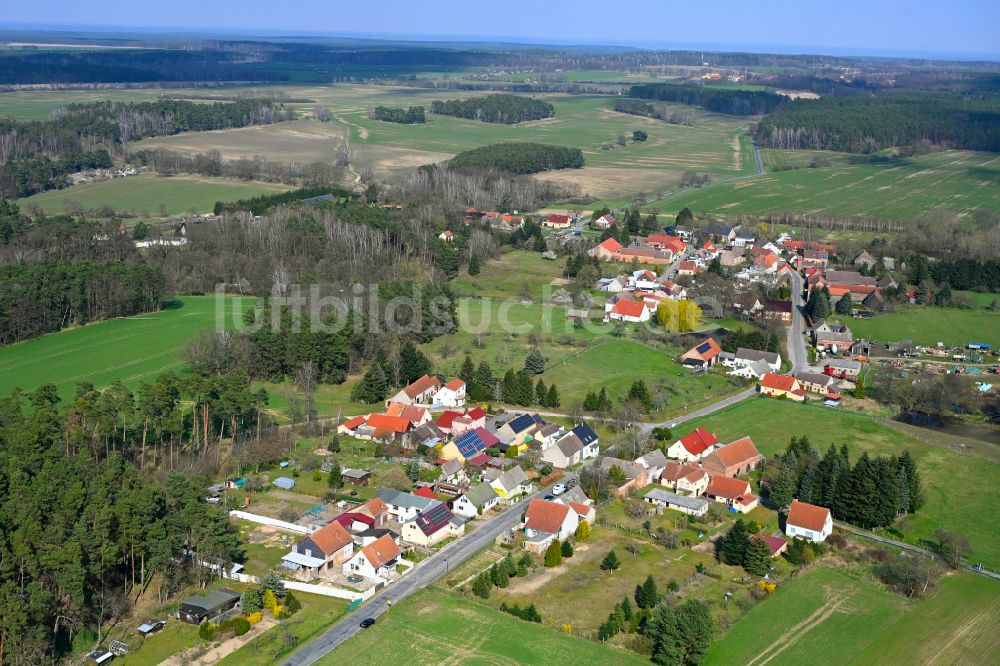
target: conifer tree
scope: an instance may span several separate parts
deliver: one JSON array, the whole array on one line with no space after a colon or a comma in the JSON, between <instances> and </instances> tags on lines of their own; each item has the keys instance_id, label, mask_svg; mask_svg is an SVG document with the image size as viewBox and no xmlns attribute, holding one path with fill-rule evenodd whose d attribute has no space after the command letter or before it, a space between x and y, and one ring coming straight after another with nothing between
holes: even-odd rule
<instances>
[{"instance_id":1,"label":"conifer tree","mask_svg":"<svg viewBox=\"0 0 1000 666\"><path fill-rule=\"evenodd\" d=\"M743 564L746 551L749 544L749 536L744 523L742 519L738 519L723 538L720 548L720 558L723 563L740 566Z\"/></svg>"},{"instance_id":2,"label":"conifer tree","mask_svg":"<svg viewBox=\"0 0 1000 666\"><path fill-rule=\"evenodd\" d=\"M560 405L560 400L557 388L555 384L551 384L548 390L547 400L545 406L551 408L558 408Z\"/></svg>"},{"instance_id":3,"label":"conifer tree","mask_svg":"<svg viewBox=\"0 0 1000 666\"><path fill-rule=\"evenodd\" d=\"M770 550L766 542L761 538L751 538L748 543L743 562L744 569L750 573L759 576L767 574L770 569L771 563L771 555Z\"/></svg>"},{"instance_id":4,"label":"conifer tree","mask_svg":"<svg viewBox=\"0 0 1000 666\"><path fill-rule=\"evenodd\" d=\"M613 573L622 566L614 549L611 549L603 559L600 565L600 569Z\"/></svg>"},{"instance_id":5,"label":"conifer tree","mask_svg":"<svg viewBox=\"0 0 1000 666\"><path fill-rule=\"evenodd\" d=\"M468 384L472 384L475 380L475 367L470 356L467 354L464 360L461 368L459 372L458 377Z\"/></svg>"},{"instance_id":6,"label":"conifer tree","mask_svg":"<svg viewBox=\"0 0 1000 666\"><path fill-rule=\"evenodd\" d=\"M524 368L527 372L537 375L543 373L545 370L546 359L537 348L531 351L525 359Z\"/></svg>"},{"instance_id":7,"label":"conifer tree","mask_svg":"<svg viewBox=\"0 0 1000 666\"><path fill-rule=\"evenodd\" d=\"M561 544L558 539L554 539L545 552L544 563L546 567L552 567L559 566L562 561L562 553Z\"/></svg>"},{"instance_id":8,"label":"conifer tree","mask_svg":"<svg viewBox=\"0 0 1000 666\"><path fill-rule=\"evenodd\" d=\"M534 391L535 398L534 403L544 407L547 406L546 401L547 403L548 391L543 379L539 379Z\"/></svg>"},{"instance_id":9,"label":"conifer tree","mask_svg":"<svg viewBox=\"0 0 1000 666\"><path fill-rule=\"evenodd\" d=\"M470 256L467 269L469 275L474 276L479 274L481 269L480 266L480 259L478 253L472 253Z\"/></svg>"}]
</instances>

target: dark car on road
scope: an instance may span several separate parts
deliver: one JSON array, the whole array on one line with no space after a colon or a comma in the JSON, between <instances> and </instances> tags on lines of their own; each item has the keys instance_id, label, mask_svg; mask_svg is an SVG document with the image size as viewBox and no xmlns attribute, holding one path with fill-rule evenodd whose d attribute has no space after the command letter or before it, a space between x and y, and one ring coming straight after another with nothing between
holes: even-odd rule
<instances>
[{"instance_id":1,"label":"dark car on road","mask_svg":"<svg viewBox=\"0 0 1000 666\"><path fill-rule=\"evenodd\" d=\"M363 628L367 628L375 624L376 621L375 618L369 617L361 621L360 626Z\"/></svg>"}]
</instances>

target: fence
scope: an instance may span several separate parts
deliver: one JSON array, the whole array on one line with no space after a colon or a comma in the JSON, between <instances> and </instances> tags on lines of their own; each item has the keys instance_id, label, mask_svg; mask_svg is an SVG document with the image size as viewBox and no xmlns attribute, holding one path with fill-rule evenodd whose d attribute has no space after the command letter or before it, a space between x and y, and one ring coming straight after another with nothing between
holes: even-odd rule
<instances>
[{"instance_id":1,"label":"fence","mask_svg":"<svg viewBox=\"0 0 1000 666\"><path fill-rule=\"evenodd\" d=\"M274 527L293 532L307 535L312 533L318 529L317 527L300 525L260 515L237 510L233 510L228 513L231 518L236 518Z\"/></svg>"}]
</instances>

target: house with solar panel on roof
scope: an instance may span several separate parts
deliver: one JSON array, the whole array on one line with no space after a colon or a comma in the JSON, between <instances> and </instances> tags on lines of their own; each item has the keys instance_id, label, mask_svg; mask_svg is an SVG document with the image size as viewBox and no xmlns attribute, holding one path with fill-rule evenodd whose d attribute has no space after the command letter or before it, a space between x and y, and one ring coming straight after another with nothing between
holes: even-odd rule
<instances>
[{"instance_id":1,"label":"house with solar panel on roof","mask_svg":"<svg viewBox=\"0 0 1000 666\"><path fill-rule=\"evenodd\" d=\"M437 502L422 512L414 519L403 524L401 528L401 537L404 542L425 547L432 546L449 537L458 536L464 533L464 519L455 515L447 505L441 502Z\"/></svg>"},{"instance_id":2,"label":"house with solar panel on roof","mask_svg":"<svg viewBox=\"0 0 1000 666\"><path fill-rule=\"evenodd\" d=\"M457 459L463 462L480 454L492 447L498 446L500 442L496 435L482 426L465 432L461 435L443 446L439 454L439 460L449 461Z\"/></svg>"},{"instance_id":3,"label":"house with solar panel on roof","mask_svg":"<svg viewBox=\"0 0 1000 666\"><path fill-rule=\"evenodd\" d=\"M722 350L713 338L707 338L681 356L681 363L686 366L706 369L714 365L721 360L720 357Z\"/></svg>"},{"instance_id":4,"label":"house with solar panel on roof","mask_svg":"<svg viewBox=\"0 0 1000 666\"><path fill-rule=\"evenodd\" d=\"M555 442L555 444L544 449L541 455L541 459L557 468L563 469L572 466L590 458L594 458L598 455L599 445L598 436L588 424L584 423L575 427Z\"/></svg>"}]
</instances>

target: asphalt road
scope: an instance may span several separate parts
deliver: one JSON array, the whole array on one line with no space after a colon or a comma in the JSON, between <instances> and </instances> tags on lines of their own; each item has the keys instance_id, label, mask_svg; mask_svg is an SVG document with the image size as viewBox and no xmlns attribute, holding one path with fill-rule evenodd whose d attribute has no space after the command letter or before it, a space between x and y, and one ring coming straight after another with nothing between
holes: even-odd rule
<instances>
[{"instance_id":1,"label":"asphalt road","mask_svg":"<svg viewBox=\"0 0 1000 666\"><path fill-rule=\"evenodd\" d=\"M423 588L430 585L492 542L499 534L509 531L519 523L527 503L536 493L512 506L500 515L479 525L471 534L461 537L420 563L411 571L360 606L358 610L349 614L283 662L283 666L303 666L314 663L349 638L364 630L358 624L365 618L377 618L392 609L387 602L397 603Z\"/></svg>"},{"instance_id":2,"label":"asphalt road","mask_svg":"<svg viewBox=\"0 0 1000 666\"><path fill-rule=\"evenodd\" d=\"M786 347L792 364L792 374L810 369L807 364L807 357L804 337L805 323L802 308L804 304L802 297L802 278L798 272L792 272L792 324L788 328Z\"/></svg>"}]
</instances>

